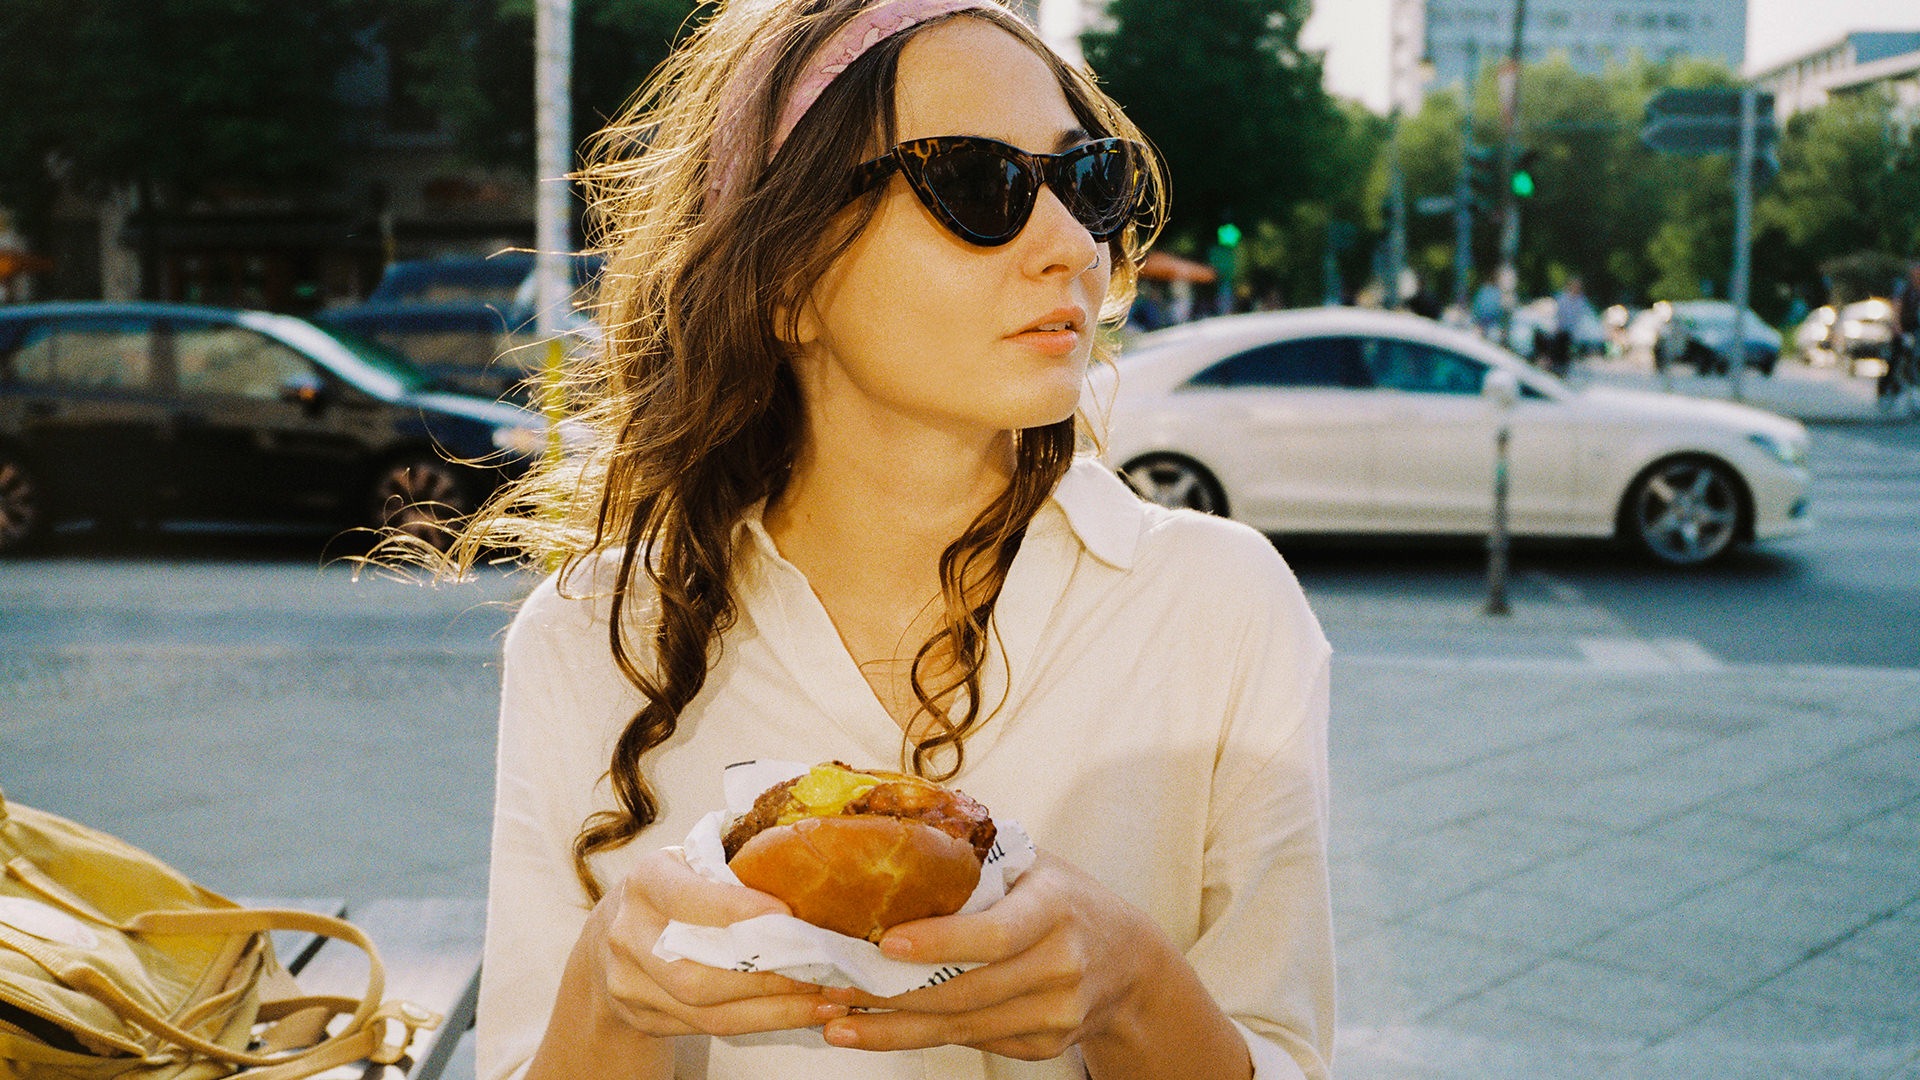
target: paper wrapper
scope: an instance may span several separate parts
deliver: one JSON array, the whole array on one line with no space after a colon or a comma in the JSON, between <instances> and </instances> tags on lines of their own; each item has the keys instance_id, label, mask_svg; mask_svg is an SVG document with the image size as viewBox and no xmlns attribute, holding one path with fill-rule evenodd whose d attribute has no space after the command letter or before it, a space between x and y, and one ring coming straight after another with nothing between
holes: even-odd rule
<instances>
[{"instance_id":1,"label":"paper wrapper","mask_svg":"<svg viewBox=\"0 0 1920 1080\"><path fill-rule=\"evenodd\" d=\"M893 996L944 982L976 964L933 965L903 962L886 957L874 943L820 928L790 916L769 914L723 927L707 927L672 921L654 944L653 954L665 960L687 959L710 966L746 972L774 972L796 980L824 986L852 986L878 996ZM721 837L732 819L750 809L757 796L771 786L808 772L809 765L783 761L752 761L729 766L722 779L727 809L710 813L699 820L684 842L684 854L694 870L712 881L741 884L726 863ZM1034 846L1017 821L995 819L996 840L984 863L978 885L961 911L969 914L991 907L1034 861Z\"/></svg>"}]
</instances>

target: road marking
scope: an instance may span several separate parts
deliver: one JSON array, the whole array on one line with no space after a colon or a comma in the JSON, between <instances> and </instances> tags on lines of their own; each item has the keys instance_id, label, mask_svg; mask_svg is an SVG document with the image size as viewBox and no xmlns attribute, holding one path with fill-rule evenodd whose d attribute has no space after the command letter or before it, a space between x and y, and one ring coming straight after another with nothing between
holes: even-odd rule
<instances>
[{"instance_id":1,"label":"road marking","mask_svg":"<svg viewBox=\"0 0 1920 1080\"><path fill-rule=\"evenodd\" d=\"M1689 671L1700 672L1724 670L1725 665L1695 641L1682 638L1661 638L1657 639L1607 637L1576 639L1575 644L1588 663L1596 667L1615 670L1654 671Z\"/></svg>"},{"instance_id":2,"label":"road marking","mask_svg":"<svg viewBox=\"0 0 1920 1080\"><path fill-rule=\"evenodd\" d=\"M1661 638L1654 641L1673 660L1675 667L1682 671L1705 672L1725 670L1726 665L1697 642L1691 639L1679 638Z\"/></svg>"},{"instance_id":3,"label":"road marking","mask_svg":"<svg viewBox=\"0 0 1920 1080\"><path fill-rule=\"evenodd\" d=\"M1585 602L1585 596L1577 586L1539 570L1528 572L1527 577L1542 585L1556 602L1568 604L1581 604Z\"/></svg>"}]
</instances>

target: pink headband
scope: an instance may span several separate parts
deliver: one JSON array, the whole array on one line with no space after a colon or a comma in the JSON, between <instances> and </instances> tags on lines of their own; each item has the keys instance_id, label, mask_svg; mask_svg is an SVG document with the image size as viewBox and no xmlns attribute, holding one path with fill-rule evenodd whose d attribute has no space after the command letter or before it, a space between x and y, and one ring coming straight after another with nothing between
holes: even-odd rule
<instances>
[{"instance_id":1,"label":"pink headband","mask_svg":"<svg viewBox=\"0 0 1920 1080\"><path fill-rule=\"evenodd\" d=\"M874 45L913 26L960 11L996 7L990 0L880 0L844 25L810 55L779 115L767 153L768 162L777 154L801 119L836 77ZM715 139L708 204L711 208L732 196L744 163L742 117L778 57L774 48L769 45L758 51L725 91Z\"/></svg>"}]
</instances>

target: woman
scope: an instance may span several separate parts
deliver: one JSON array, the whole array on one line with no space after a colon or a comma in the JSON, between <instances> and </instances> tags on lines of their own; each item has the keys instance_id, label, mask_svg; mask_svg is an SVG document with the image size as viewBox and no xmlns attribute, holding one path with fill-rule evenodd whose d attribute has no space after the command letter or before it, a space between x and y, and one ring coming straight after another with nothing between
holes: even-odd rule
<instances>
[{"instance_id":1,"label":"woman","mask_svg":"<svg viewBox=\"0 0 1920 1080\"><path fill-rule=\"evenodd\" d=\"M1327 647L1291 575L1261 536L1223 521L1145 506L1097 462L1075 459L1077 410L1098 325L1123 318L1162 192L1150 153L1113 103L990 0L738 0L695 32L599 143L588 177L603 235L605 355L575 392L596 443L520 485L474 526L463 551L508 541L557 557L562 570L530 596L507 637L488 943L479 1027L482 1077L1232 1077L1324 1075L1332 1034L1331 954L1325 859ZM901 767L954 783L1035 837L1039 860L991 910L898 926L880 947L911 961L984 964L938 987L891 999L655 958L650 949L668 920L715 926L786 909L771 896L699 878L674 846L721 798L723 766L750 757Z\"/></svg>"}]
</instances>

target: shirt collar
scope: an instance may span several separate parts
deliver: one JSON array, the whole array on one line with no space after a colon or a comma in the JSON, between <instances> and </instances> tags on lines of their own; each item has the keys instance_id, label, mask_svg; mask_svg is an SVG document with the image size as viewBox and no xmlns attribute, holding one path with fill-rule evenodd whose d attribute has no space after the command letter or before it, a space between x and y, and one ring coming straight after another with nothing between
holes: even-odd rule
<instances>
[{"instance_id":1,"label":"shirt collar","mask_svg":"<svg viewBox=\"0 0 1920 1080\"><path fill-rule=\"evenodd\" d=\"M1060 508L1073 533L1090 554L1118 570L1131 569L1140 536L1146 525L1146 504L1115 474L1094 457L1081 457L1076 459L1056 486L1051 501Z\"/></svg>"},{"instance_id":2,"label":"shirt collar","mask_svg":"<svg viewBox=\"0 0 1920 1080\"><path fill-rule=\"evenodd\" d=\"M1056 486L1049 503L1058 508L1072 534L1089 553L1115 569L1130 570L1146 519L1146 504L1115 474L1095 458L1083 456L1075 459ZM763 524L764 501L752 506L735 527L736 543L744 531L762 554L778 558L778 550Z\"/></svg>"}]
</instances>

